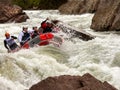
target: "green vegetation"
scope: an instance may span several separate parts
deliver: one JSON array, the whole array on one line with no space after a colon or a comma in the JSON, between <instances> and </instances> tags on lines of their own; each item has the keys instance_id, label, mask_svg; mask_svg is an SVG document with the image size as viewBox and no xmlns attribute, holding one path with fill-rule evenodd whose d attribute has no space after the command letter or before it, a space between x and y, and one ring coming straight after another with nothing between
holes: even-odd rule
<instances>
[{"instance_id":1,"label":"green vegetation","mask_svg":"<svg viewBox=\"0 0 120 90\"><path fill-rule=\"evenodd\" d=\"M61 5L66 2L68 1L66 0L13 0L13 4L19 5L20 6L24 9L56 9Z\"/></svg>"}]
</instances>

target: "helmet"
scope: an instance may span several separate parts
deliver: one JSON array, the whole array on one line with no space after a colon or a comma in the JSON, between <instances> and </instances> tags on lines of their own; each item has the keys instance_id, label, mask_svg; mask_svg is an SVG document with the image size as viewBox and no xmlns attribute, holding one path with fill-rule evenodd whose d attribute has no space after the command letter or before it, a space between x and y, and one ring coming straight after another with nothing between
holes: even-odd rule
<instances>
[{"instance_id":1,"label":"helmet","mask_svg":"<svg viewBox=\"0 0 120 90\"><path fill-rule=\"evenodd\" d=\"M5 37L9 37L10 35L7 31L5 34Z\"/></svg>"}]
</instances>

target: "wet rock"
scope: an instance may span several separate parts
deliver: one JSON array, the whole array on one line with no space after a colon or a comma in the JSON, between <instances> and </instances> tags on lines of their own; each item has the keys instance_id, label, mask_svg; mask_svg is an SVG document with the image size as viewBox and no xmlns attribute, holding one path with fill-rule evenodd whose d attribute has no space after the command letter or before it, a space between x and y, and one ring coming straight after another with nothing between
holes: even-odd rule
<instances>
[{"instance_id":1,"label":"wet rock","mask_svg":"<svg viewBox=\"0 0 120 90\"><path fill-rule=\"evenodd\" d=\"M51 22L54 23L55 26L59 27L62 31L68 35L69 35L69 38L67 39L77 38L81 39L85 41L91 40L95 38L96 37L82 30L80 30L77 28L71 26L67 24L60 21L55 20Z\"/></svg>"},{"instance_id":2,"label":"wet rock","mask_svg":"<svg viewBox=\"0 0 120 90\"><path fill-rule=\"evenodd\" d=\"M91 28L97 31L105 31L114 30L118 30L119 32L120 28L120 0L100 0L100 3L97 11L94 16L92 20L92 23Z\"/></svg>"},{"instance_id":3,"label":"wet rock","mask_svg":"<svg viewBox=\"0 0 120 90\"><path fill-rule=\"evenodd\" d=\"M0 9L1 7L0 12L0 23L13 22L20 22L18 23L25 21L29 18L22 10L22 8L16 5L7 4L3 3L0 3ZM18 19L18 17L19 17L19 18Z\"/></svg>"},{"instance_id":4,"label":"wet rock","mask_svg":"<svg viewBox=\"0 0 120 90\"><path fill-rule=\"evenodd\" d=\"M82 76L74 76L66 75L54 77L49 77L46 79L32 86L29 90L118 90L106 82L103 83L95 78L91 75L90 74L86 74L81 77Z\"/></svg>"},{"instance_id":5,"label":"wet rock","mask_svg":"<svg viewBox=\"0 0 120 90\"><path fill-rule=\"evenodd\" d=\"M13 22L17 23L26 22L26 19L30 18L25 14L27 13L24 12L22 13L21 13L17 15L13 18L8 21L9 22L15 21Z\"/></svg>"},{"instance_id":6,"label":"wet rock","mask_svg":"<svg viewBox=\"0 0 120 90\"><path fill-rule=\"evenodd\" d=\"M99 0L69 0L67 3L62 5L59 9L59 11L63 14L77 14L90 13L94 13L97 9L99 4Z\"/></svg>"}]
</instances>

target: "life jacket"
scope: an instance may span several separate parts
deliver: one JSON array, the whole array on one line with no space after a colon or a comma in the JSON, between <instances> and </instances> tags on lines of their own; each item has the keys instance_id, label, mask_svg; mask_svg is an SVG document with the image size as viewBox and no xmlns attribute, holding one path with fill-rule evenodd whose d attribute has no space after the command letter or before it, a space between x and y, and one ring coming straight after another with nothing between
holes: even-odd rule
<instances>
[{"instance_id":1,"label":"life jacket","mask_svg":"<svg viewBox=\"0 0 120 90\"><path fill-rule=\"evenodd\" d=\"M46 29L47 25L46 21L45 23L44 21L42 24L41 22L41 27L44 29Z\"/></svg>"},{"instance_id":2,"label":"life jacket","mask_svg":"<svg viewBox=\"0 0 120 90\"><path fill-rule=\"evenodd\" d=\"M24 35L22 37L22 41L25 41L30 39L30 34L27 32L23 32Z\"/></svg>"},{"instance_id":3,"label":"life jacket","mask_svg":"<svg viewBox=\"0 0 120 90\"><path fill-rule=\"evenodd\" d=\"M46 27L43 31L43 33L53 32L52 31L52 29L50 27Z\"/></svg>"},{"instance_id":4,"label":"life jacket","mask_svg":"<svg viewBox=\"0 0 120 90\"><path fill-rule=\"evenodd\" d=\"M10 37L11 38L5 39L5 40L9 47L13 45L15 43L14 39Z\"/></svg>"},{"instance_id":5,"label":"life jacket","mask_svg":"<svg viewBox=\"0 0 120 90\"><path fill-rule=\"evenodd\" d=\"M37 36L38 35L40 34L36 31L35 30L31 36L33 38Z\"/></svg>"}]
</instances>

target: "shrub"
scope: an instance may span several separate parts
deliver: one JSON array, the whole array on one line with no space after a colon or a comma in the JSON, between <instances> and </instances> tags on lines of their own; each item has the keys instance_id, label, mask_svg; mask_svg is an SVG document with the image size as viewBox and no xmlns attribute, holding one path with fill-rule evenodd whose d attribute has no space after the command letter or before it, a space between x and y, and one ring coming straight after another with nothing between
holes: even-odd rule
<instances>
[{"instance_id":1,"label":"shrub","mask_svg":"<svg viewBox=\"0 0 120 90\"><path fill-rule=\"evenodd\" d=\"M18 5L22 7L24 9L33 9L33 7L36 7L38 9L56 9L61 5L66 2L68 1L66 0L13 0L13 3Z\"/></svg>"}]
</instances>

